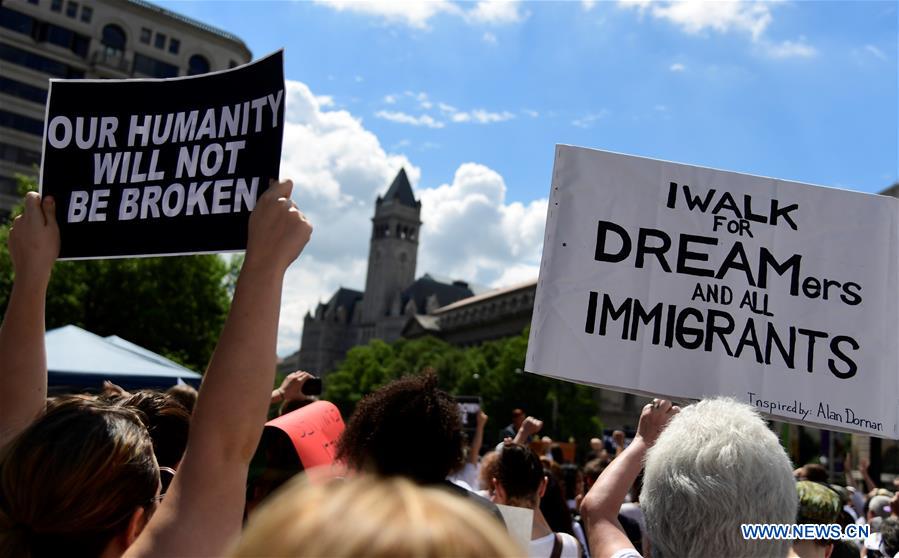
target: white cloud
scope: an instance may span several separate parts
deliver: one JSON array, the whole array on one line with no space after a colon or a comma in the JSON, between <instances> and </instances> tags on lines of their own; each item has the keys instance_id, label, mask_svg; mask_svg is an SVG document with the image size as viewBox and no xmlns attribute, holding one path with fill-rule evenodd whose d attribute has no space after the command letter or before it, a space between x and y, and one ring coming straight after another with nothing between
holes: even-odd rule
<instances>
[{"instance_id":1,"label":"white cloud","mask_svg":"<svg viewBox=\"0 0 899 558\"><path fill-rule=\"evenodd\" d=\"M749 32L755 40L760 37L772 20L769 4L761 2L748 2L740 0L722 0L711 2L700 0L684 0L672 2L663 2L631 1L620 0L618 5L628 8L637 8L641 14L648 12L655 18L666 20L677 25L689 34L696 34L708 29L723 33L733 30Z\"/></svg>"},{"instance_id":2,"label":"white cloud","mask_svg":"<svg viewBox=\"0 0 899 558\"><path fill-rule=\"evenodd\" d=\"M328 109L303 83L288 80L281 173L294 180L293 198L315 226L313 237L304 254L289 268L284 287L278 353L284 356L299 346L303 316L319 302L327 300L339 286L363 290L373 207L376 196L386 190L399 168L404 167L415 187L422 173L405 155L386 152L379 139L348 111ZM460 165L451 183L432 188L416 188L416 194L422 201L422 228L419 252L418 275L429 272L490 285L501 285L534 277L540 258L547 201L543 199L524 204L505 202L506 185L500 174L480 164L467 163ZM400 141L393 149L409 145ZM459 234L473 230L478 234Z\"/></svg>"},{"instance_id":3,"label":"white cloud","mask_svg":"<svg viewBox=\"0 0 899 558\"><path fill-rule=\"evenodd\" d=\"M461 15L462 11L457 5L446 0L417 1L413 0L370 0L366 1L350 0L315 0L315 2L339 11L346 11L381 17L389 23L401 23L417 29L427 29L429 19L444 13Z\"/></svg>"},{"instance_id":4,"label":"white cloud","mask_svg":"<svg viewBox=\"0 0 899 558\"><path fill-rule=\"evenodd\" d=\"M417 103L418 107L427 111L436 107L440 114L433 115L425 114L416 116L400 111L391 111L382 110L375 113L376 117L399 123L436 128L444 128L444 122L438 118L443 117L454 123L466 123L489 124L507 121L516 118L515 114L507 110L497 112L479 108L463 111L452 105L442 102L433 102L426 92L405 91L402 95L397 94L387 95L383 100L388 104L396 104L402 98L413 100ZM538 114L533 111L522 111L534 117Z\"/></svg>"},{"instance_id":5,"label":"white cloud","mask_svg":"<svg viewBox=\"0 0 899 558\"><path fill-rule=\"evenodd\" d=\"M451 118L453 122L461 123L474 122L472 123L486 124L507 121L515 118L514 114L508 111L498 112L492 112L481 109L473 109L475 110L464 112L456 112L452 114Z\"/></svg>"},{"instance_id":6,"label":"white cloud","mask_svg":"<svg viewBox=\"0 0 899 558\"><path fill-rule=\"evenodd\" d=\"M875 46L870 44L866 44L864 48L866 52L879 59L883 61L888 60L884 52Z\"/></svg>"},{"instance_id":7,"label":"white cloud","mask_svg":"<svg viewBox=\"0 0 899 558\"><path fill-rule=\"evenodd\" d=\"M472 9L468 11L465 17L469 21L474 23L497 24L515 23L521 21L528 16L520 10L520 2L516 0L480 0Z\"/></svg>"},{"instance_id":8,"label":"white cloud","mask_svg":"<svg viewBox=\"0 0 899 558\"><path fill-rule=\"evenodd\" d=\"M397 123L408 124L414 126L425 126L431 128L444 128L444 123L436 120L429 115L422 115L416 116L398 111L388 111L382 110L375 113L376 117Z\"/></svg>"},{"instance_id":9,"label":"white cloud","mask_svg":"<svg viewBox=\"0 0 899 558\"><path fill-rule=\"evenodd\" d=\"M320 107L330 107L334 106L334 102L333 97L326 95L320 95L316 97L316 101Z\"/></svg>"},{"instance_id":10,"label":"white cloud","mask_svg":"<svg viewBox=\"0 0 899 558\"><path fill-rule=\"evenodd\" d=\"M467 2L451 2L447 0L315 0L315 2L339 11L345 11L379 17L389 23L400 23L416 29L428 29L430 19L442 14L460 17L472 25L498 25L516 23L525 20L529 14L521 9L521 3L517 0L481 0L468 9L471 4Z\"/></svg>"},{"instance_id":11,"label":"white cloud","mask_svg":"<svg viewBox=\"0 0 899 558\"><path fill-rule=\"evenodd\" d=\"M528 109L523 109L522 112L526 115L532 118L536 118L539 117L539 112L534 110Z\"/></svg>"},{"instance_id":12,"label":"white cloud","mask_svg":"<svg viewBox=\"0 0 899 558\"><path fill-rule=\"evenodd\" d=\"M814 57L817 53L815 48L805 43L804 38L800 38L797 42L786 40L779 43L763 43L763 48L765 52L769 57L778 59L789 58L807 58Z\"/></svg>"},{"instance_id":13,"label":"white cloud","mask_svg":"<svg viewBox=\"0 0 899 558\"><path fill-rule=\"evenodd\" d=\"M513 281L507 270L513 268L519 269L515 282L519 281L521 266L536 270L540 260L547 207L547 199L536 200L527 204L505 202L506 186L502 176L486 166L474 163L463 163L457 170L451 184L444 184L435 188L418 190L422 203L422 214L421 247L419 251L419 266L422 271L429 270L483 284L496 286Z\"/></svg>"},{"instance_id":14,"label":"white cloud","mask_svg":"<svg viewBox=\"0 0 899 558\"><path fill-rule=\"evenodd\" d=\"M803 36L797 41L786 40L779 42L773 42L763 37L773 20L772 9L778 2L768 2L741 0L718 0L714 1L700 0L654 1L646 0L619 0L618 5L623 8L636 9L641 17L648 14L657 19L667 21L677 26L686 33L696 35L709 30L723 34L736 32L748 34L753 42L760 44L762 53L772 58L808 58L816 55L816 49L805 42ZM673 71L678 71L673 65L669 68Z\"/></svg>"},{"instance_id":15,"label":"white cloud","mask_svg":"<svg viewBox=\"0 0 899 558\"><path fill-rule=\"evenodd\" d=\"M482 37L482 39L485 43L492 44L497 44L497 39L495 35L493 33L489 32L485 32Z\"/></svg>"},{"instance_id":16,"label":"white cloud","mask_svg":"<svg viewBox=\"0 0 899 558\"><path fill-rule=\"evenodd\" d=\"M596 1L597 0L582 0L581 3L582 9L585 11L590 11L595 7Z\"/></svg>"},{"instance_id":17,"label":"white cloud","mask_svg":"<svg viewBox=\"0 0 899 558\"><path fill-rule=\"evenodd\" d=\"M574 120L571 122L574 126L586 129L592 127L595 123L608 115L608 111L606 109L602 109L599 113L590 113Z\"/></svg>"},{"instance_id":18,"label":"white cloud","mask_svg":"<svg viewBox=\"0 0 899 558\"><path fill-rule=\"evenodd\" d=\"M686 66L684 64L678 63L674 63L669 66L669 70L672 72L682 72L686 70Z\"/></svg>"}]
</instances>

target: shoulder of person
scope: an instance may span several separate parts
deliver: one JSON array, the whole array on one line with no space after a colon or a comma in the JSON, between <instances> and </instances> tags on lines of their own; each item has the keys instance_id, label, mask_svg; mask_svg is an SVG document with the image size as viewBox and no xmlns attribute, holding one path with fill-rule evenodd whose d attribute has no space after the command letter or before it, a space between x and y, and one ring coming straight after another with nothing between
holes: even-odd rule
<instances>
[{"instance_id":1,"label":"shoulder of person","mask_svg":"<svg viewBox=\"0 0 899 558\"><path fill-rule=\"evenodd\" d=\"M561 537L562 543L562 549L561 558L580 558L580 544L576 538L568 533L561 532L559 533L554 533Z\"/></svg>"},{"instance_id":2,"label":"shoulder of person","mask_svg":"<svg viewBox=\"0 0 899 558\"><path fill-rule=\"evenodd\" d=\"M632 548L624 548L613 553L609 558L643 558L642 555Z\"/></svg>"}]
</instances>

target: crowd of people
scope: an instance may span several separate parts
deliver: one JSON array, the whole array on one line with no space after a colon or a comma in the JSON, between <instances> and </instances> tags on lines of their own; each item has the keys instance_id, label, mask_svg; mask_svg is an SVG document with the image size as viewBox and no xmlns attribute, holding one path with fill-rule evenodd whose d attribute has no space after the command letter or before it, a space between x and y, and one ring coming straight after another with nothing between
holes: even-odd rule
<instances>
[{"instance_id":1,"label":"crowd of people","mask_svg":"<svg viewBox=\"0 0 899 558\"><path fill-rule=\"evenodd\" d=\"M44 337L44 298L60 244L53 200L30 192L8 240L16 277L0 333L0 557L249 556L529 556L537 558L734 557L893 557L899 555L899 496L877 485L861 463L859 479L850 471L837 484L819 464L794 468L778 439L753 408L729 398L708 399L682 408L665 399L645 405L632 438L617 430L607 441L596 437L582 460L541 435L542 421L517 408L496 446L484 447L487 416L481 411L472 436L465 436L455 399L440 389L435 374L409 374L360 400L337 442L335 464L319 475L307 469L291 447L265 438L264 427L272 405L282 413L299 413L315 399L302 393L310 374L293 372L274 391L277 331L283 275L311 238L312 227L290 198L291 182L274 183L260 198L250 218L247 250L229 315L199 390L178 385L165 392L142 390L131 393L109 383L98 393L48 397ZM870 536L856 540L745 537L744 524L805 524L869 525ZM519 529L520 511L528 518L524 532Z\"/></svg>"}]
</instances>

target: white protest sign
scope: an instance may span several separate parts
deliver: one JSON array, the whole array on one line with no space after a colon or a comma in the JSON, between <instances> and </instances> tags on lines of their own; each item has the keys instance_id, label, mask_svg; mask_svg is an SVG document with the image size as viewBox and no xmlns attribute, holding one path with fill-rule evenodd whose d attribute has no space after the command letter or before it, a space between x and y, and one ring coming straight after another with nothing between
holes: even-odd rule
<instances>
[{"instance_id":1,"label":"white protest sign","mask_svg":"<svg viewBox=\"0 0 899 558\"><path fill-rule=\"evenodd\" d=\"M542 260L528 347L526 371L620 391L685 399L725 395L744 401L770 417L830 429L896 438L899 397L899 345L896 341L899 313L897 251L899 200L883 197L568 146L557 146Z\"/></svg>"},{"instance_id":2,"label":"white protest sign","mask_svg":"<svg viewBox=\"0 0 899 558\"><path fill-rule=\"evenodd\" d=\"M509 533L512 539L517 542L522 549L529 548L531 538L534 514L532 509L496 504L499 510Z\"/></svg>"}]
</instances>

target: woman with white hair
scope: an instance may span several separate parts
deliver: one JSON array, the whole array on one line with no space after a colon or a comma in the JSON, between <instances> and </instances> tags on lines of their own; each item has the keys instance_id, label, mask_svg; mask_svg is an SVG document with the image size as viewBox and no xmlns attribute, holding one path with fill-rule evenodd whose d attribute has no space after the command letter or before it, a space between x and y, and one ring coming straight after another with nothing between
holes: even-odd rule
<instances>
[{"instance_id":1,"label":"woman with white hair","mask_svg":"<svg viewBox=\"0 0 899 558\"><path fill-rule=\"evenodd\" d=\"M617 514L627 492L645 463L643 486L640 499L655 556L664 558L720 556L737 557L786 557L790 551L791 540L749 540L742 538L741 523L793 523L796 517L797 496L790 462L777 438L750 406L731 399L721 398L702 401L681 410L666 400L655 400L643 409L635 438L629 447L606 468L584 499L581 509L587 528L591 553L594 558L640 558L617 522Z\"/></svg>"}]
</instances>

